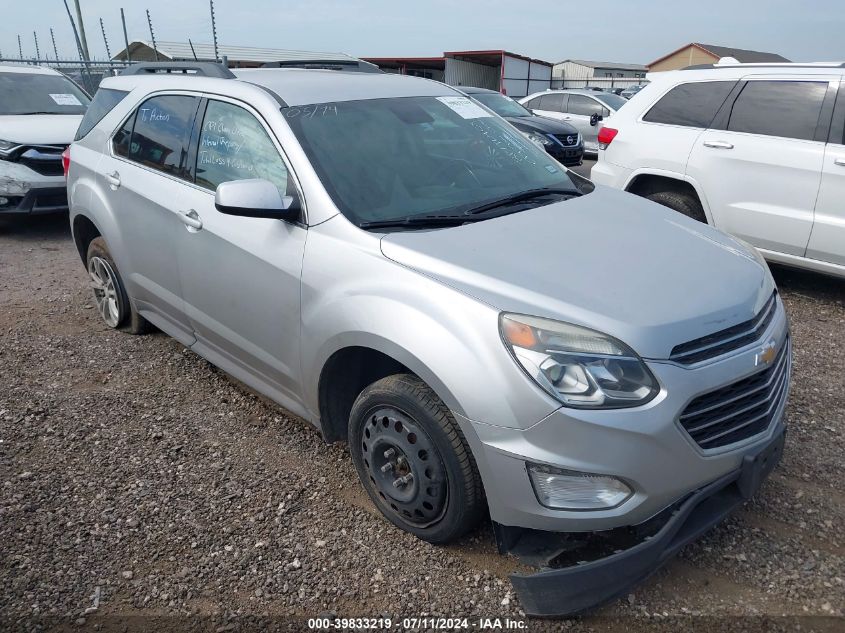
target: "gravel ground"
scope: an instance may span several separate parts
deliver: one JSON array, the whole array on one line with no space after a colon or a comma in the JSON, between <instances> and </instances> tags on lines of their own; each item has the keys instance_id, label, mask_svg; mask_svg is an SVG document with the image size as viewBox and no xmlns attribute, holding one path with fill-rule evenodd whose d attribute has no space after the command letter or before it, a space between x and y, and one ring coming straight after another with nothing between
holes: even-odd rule
<instances>
[{"instance_id":1,"label":"gravel ground","mask_svg":"<svg viewBox=\"0 0 845 633\"><path fill-rule=\"evenodd\" d=\"M344 446L325 446L314 428L256 395L162 333L136 337L108 330L93 309L85 274L62 218L36 218L0 230L0 629L34 630L37 626L92 629L222 631L263 627L306 628L306 618L324 614L344 616L455 616L524 618L506 577L517 563L495 553L489 524L453 547L433 547L397 530L377 514L360 487ZM619 631L698 629L841 631L845 626L845 492L845 282L777 268L776 275L791 318L794 335L794 379L788 414L790 429L784 461L753 501L620 601L583 618L564 621L526 620L527 629Z\"/></svg>"}]
</instances>

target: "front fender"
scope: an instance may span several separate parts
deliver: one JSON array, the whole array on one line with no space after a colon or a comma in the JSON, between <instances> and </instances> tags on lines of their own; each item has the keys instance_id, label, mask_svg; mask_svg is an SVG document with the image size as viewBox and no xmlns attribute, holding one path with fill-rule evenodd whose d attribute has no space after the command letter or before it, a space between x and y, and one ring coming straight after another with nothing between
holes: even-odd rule
<instances>
[{"instance_id":1,"label":"front fender","mask_svg":"<svg viewBox=\"0 0 845 633\"><path fill-rule=\"evenodd\" d=\"M304 401L311 412L318 413L318 387L320 374L328 358L338 350L351 346L369 347L385 354L403 364L425 381L452 411L468 419L498 426L527 428L561 406L531 381L510 356L500 338L498 327L498 310L384 257L378 248L378 236L366 234L339 217L310 230L303 269L302 295L302 368Z\"/></svg>"}]
</instances>

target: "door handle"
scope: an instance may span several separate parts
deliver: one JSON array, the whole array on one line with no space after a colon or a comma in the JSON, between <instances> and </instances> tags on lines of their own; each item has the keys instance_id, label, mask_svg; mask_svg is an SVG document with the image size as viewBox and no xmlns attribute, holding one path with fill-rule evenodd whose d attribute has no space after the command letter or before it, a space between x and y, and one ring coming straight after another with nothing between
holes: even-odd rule
<instances>
[{"instance_id":1,"label":"door handle","mask_svg":"<svg viewBox=\"0 0 845 633\"><path fill-rule=\"evenodd\" d=\"M192 209L184 213L179 214L181 220L188 228L188 230L198 231L202 229L203 225L202 220L195 210Z\"/></svg>"},{"instance_id":2,"label":"door handle","mask_svg":"<svg viewBox=\"0 0 845 633\"><path fill-rule=\"evenodd\" d=\"M845 157L839 157L834 160L834 164L838 166L842 166L845 167Z\"/></svg>"},{"instance_id":3,"label":"door handle","mask_svg":"<svg viewBox=\"0 0 845 633\"><path fill-rule=\"evenodd\" d=\"M706 140L702 143L706 147L720 149L733 149L734 145L728 142L715 140L714 141Z\"/></svg>"},{"instance_id":4,"label":"door handle","mask_svg":"<svg viewBox=\"0 0 845 633\"><path fill-rule=\"evenodd\" d=\"M105 174L105 177L110 186L115 189L119 188L121 184L120 176L118 172L114 171L113 173L109 173Z\"/></svg>"}]
</instances>

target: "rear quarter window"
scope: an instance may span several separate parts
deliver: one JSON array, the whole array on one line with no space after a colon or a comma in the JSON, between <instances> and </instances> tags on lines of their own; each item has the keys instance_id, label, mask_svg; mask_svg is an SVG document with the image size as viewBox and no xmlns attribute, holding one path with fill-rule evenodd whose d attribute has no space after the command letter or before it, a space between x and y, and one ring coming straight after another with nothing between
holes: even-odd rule
<instances>
[{"instance_id":1,"label":"rear quarter window","mask_svg":"<svg viewBox=\"0 0 845 633\"><path fill-rule=\"evenodd\" d=\"M82 139L129 93L125 91L104 88L100 88L89 105L87 110L81 122L74 139L76 141Z\"/></svg>"},{"instance_id":2,"label":"rear quarter window","mask_svg":"<svg viewBox=\"0 0 845 633\"><path fill-rule=\"evenodd\" d=\"M644 116L643 121L699 128L708 128L736 82L734 81L707 81L701 82L681 84L673 88L660 99Z\"/></svg>"}]
</instances>

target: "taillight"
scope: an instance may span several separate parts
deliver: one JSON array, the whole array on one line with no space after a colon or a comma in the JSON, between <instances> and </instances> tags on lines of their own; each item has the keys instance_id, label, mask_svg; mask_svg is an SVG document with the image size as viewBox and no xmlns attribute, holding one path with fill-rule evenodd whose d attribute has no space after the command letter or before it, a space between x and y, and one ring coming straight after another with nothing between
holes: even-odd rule
<instances>
[{"instance_id":1,"label":"taillight","mask_svg":"<svg viewBox=\"0 0 845 633\"><path fill-rule=\"evenodd\" d=\"M70 163L70 145L62 152L61 156L63 171L65 179L67 179L69 171Z\"/></svg>"},{"instance_id":2,"label":"taillight","mask_svg":"<svg viewBox=\"0 0 845 633\"><path fill-rule=\"evenodd\" d=\"M598 137L598 143L600 149L606 149L607 147L618 134L618 130L613 128L607 127L603 127L599 130Z\"/></svg>"}]
</instances>

